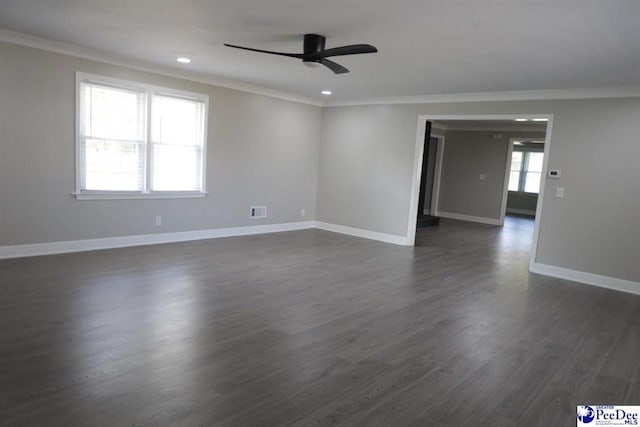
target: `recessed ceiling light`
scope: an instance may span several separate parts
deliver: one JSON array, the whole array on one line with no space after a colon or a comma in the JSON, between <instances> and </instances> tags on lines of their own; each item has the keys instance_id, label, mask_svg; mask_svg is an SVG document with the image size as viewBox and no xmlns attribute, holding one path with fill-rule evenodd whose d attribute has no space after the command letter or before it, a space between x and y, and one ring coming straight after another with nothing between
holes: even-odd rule
<instances>
[{"instance_id":1,"label":"recessed ceiling light","mask_svg":"<svg viewBox=\"0 0 640 427\"><path fill-rule=\"evenodd\" d=\"M546 122L549 120L546 118L534 118L533 121L540 122Z\"/></svg>"},{"instance_id":2,"label":"recessed ceiling light","mask_svg":"<svg viewBox=\"0 0 640 427\"><path fill-rule=\"evenodd\" d=\"M181 63L186 64L191 62L191 59L186 57L178 57L177 60L177 62Z\"/></svg>"},{"instance_id":3,"label":"recessed ceiling light","mask_svg":"<svg viewBox=\"0 0 640 427\"><path fill-rule=\"evenodd\" d=\"M328 90L324 90L320 92L323 94L321 95L331 95L332 93L333 92Z\"/></svg>"},{"instance_id":4,"label":"recessed ceiling light","mask_svg":"<svg viewBox=\"0 0 640 427\"><path fill-rule=\"evenodd\" d=\"M520 122L524 122L529 120L525 118L524 118L516 118L515 121Z\"/></svg>"}]
</instances>

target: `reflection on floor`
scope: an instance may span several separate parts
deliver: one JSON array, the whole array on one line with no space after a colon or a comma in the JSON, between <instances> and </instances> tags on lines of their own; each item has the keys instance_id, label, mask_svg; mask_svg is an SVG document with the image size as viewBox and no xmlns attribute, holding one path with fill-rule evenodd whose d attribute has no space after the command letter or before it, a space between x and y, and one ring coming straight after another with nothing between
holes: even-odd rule
<instances>
[{"instance_id":1,"label":"reflection on floor","mask_svg":"<svg viewBox=\"0 0 640 427\"><path fill-rule=\"evenodd\" d=\"M7 425L250 425L283 426L292 425L419 426L442 425L558 426L575 424L576 404L640 403L640 297L532 274L527 269L533 222L524 218L508 218L504 228L442 219L440 226L419 231L415 249L314 230L1 261L0 410Z\"/></svg>"}]
</instances>

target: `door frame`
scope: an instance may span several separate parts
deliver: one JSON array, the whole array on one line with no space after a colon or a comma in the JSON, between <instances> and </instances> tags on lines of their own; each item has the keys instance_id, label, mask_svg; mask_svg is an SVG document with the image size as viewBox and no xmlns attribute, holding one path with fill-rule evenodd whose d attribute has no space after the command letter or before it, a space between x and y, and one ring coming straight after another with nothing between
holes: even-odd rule
<instances>
[{"instance_id":1,"label":"door frame","mask_svg":"<svg viewBox=\"0 0 640 427\"><path fill-rule=\"evenodd\" d=\"M406 237L406 241L409 246L415 246L415 241L420 183L424 148L424 140L426 128L426 121L451 120L514 120L518 118L532 119L537 118L547 118L542 176L545 178L541 180L540 192L538 197L529 269L531 269L536 260L540 228L544 215L543 204L545 191L554 115L547 113L540 114L498 114L476 115L472 114L442 115L425 114L417 116L417 127L412 176L411 190L407 222L408 226Z\"/></svg>"},{"instance_id":2,"label":"door frame","mask_svg":"<svg viewBox=\"0 0 640 427\"><path fill-rule=\"evenodd\" d=\"M539 141L541 138L521 137L510 137L509 140L508 157L507 157L505 173L503 194L501 212L500 220L500 224L503 225L505 218L507 209L508 195L508 187L509 183L512 160L512 154L514 150L514 143L518 141L527 140ZM542 186L543 179L541 179L541 184ZM541 196L538 194L538 198ZM544 164L544 157L543 162ZM536 213L537 216L537 210Z\"/></svg>"},{"instance_id":3,"label":"door frame","mask_svg":"<svg viewBox=\"0 0 640 427\"><path fill-rule=\"evenodd\" d=\"M445 135L438 135L433 133L433 126L430 137L438 139L436 154L435 168L432 186L433 186L429 215L438 216L438 206L440 191L441 177L443 162L443 157L445 141Z\"/></svg>"},{"instance_id":4,"label":"door frame","mask_svg":"<svg viewBox=\"0 0 640 427\"><path fill-rule=\"evenodd\" d=\"M515 141L521 138L515 138L511 137L513 138L509 138L509 143L506 162L502 196L500 216L500 225L504 225L505 218L506 214L508 194L508 189L510 177L510 173L512 161L512 155Z\"/></svg>"}]
</instances>

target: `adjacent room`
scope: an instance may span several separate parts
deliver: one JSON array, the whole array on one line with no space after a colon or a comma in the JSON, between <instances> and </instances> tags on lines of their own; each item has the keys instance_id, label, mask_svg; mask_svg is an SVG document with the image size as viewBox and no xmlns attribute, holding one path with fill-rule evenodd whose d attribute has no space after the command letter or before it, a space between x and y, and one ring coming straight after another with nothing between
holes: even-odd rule
<instances>
[{"instance_id":1,"label":"adjacent room","mask_svg":"<svg viewBox=\"0 0 640 427\"><path fill-rule=\"evenodd\" d=\"M634 0L448 1L367 2L363 0L312 2L306 0L138 2L3 0L0 4L0 407L3 426L118 426L122 425L203 426L526 426L603 425L623 413L626 420L640 419L640 352L640 43L640 3Z\"/></svg>"}]
</instances>

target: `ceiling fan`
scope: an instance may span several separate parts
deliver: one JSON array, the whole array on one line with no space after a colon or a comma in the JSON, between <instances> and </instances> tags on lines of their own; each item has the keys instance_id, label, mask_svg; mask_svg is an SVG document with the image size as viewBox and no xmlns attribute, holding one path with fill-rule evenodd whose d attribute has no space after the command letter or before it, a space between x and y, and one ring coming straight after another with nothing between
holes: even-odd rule
<instances>
[{"instance_id":1,"label":"ceiling fan","mask_svg":"<svg viewBox=\"0 0 640 427\"><path fill-rule=\"evenodd\" d=\"M367 44L357 44L325 49L326 37L316 34L304 34L303 54L277 52L251 48L228 44L223 44L226 46L246 50L301 59L305 65L312 66L323 65L330 69L336 74L349 73L348 69L341 65L328 59L328 57L371 53L378 52L374 46Z\"/></svg>"}]
</instances>

